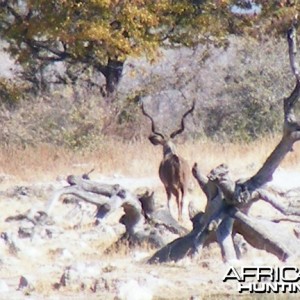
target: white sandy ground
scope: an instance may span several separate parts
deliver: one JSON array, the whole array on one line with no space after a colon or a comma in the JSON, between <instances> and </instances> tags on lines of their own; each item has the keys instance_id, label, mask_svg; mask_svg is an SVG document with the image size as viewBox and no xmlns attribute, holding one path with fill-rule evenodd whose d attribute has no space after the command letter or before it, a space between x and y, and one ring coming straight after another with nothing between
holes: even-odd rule
<instances>
[{"instance_id":1,"label":"white sandy ground","mask_svg":"<svg viewBox=\"0 0 300 300\"><path fill-rule=\"evenodd\" d=\"M171 263L159 265L149 265L144 262L154 251L149 249L135 249L130 251L125 248L107 255L102 252L116 239L116 232L124 232L123 225L116 225L116 219L120 217L121 211L117 212L103 224L96 227L92 225L93 206L85 203L83 217L74 205L57 203L53 209L53 215L55 223L51 228L52 232L52 238L46 235L43 228L31 239L18 237L18 228L24 224L20 221L4 222L7 217L23 213L30 209L43 209L52 193L66 183L62 180L49 183L36 182L30 185L34 188L25 195L14 192L12 188L18 185L9 176L0 184L0 209L1 213L0 224L0 231L8 234L18 249L16 253L0 238L0 299L28 299L32 300L47 299L59 300L76 299L142 299L231 299L239 296L236 292L236 284L221 282L230 266L222 263L219 248L214 244L203 250L200 257L196 257L192 260L187 258L177 263ZM108 183L116 183L133 191L142 186L157 189L156 199L163 205L165 197L163 189L158 178L130 178L117 175L109 178L99 174L93 174L93 179ZM249 248L242 260L238 262L230 262L235 265L281 265L277 258L264 252ZM274 176L273 183L283 188L294 188L300 186L300 173L280 169ZM194 190L189 196L189 200L198 201L199 207L203 207L206 203L196 184ZM28 279L29 285L23 288L19 288L21 275ZM294 257L286 264L299 266L300 259ZM66 286L56 287L65 273ZM82 217L81 227L76 226ZM176 216L174 204L171 211ZM190 222L186 219L186 225L190 226Z\"/></svg>"}]
</instances>

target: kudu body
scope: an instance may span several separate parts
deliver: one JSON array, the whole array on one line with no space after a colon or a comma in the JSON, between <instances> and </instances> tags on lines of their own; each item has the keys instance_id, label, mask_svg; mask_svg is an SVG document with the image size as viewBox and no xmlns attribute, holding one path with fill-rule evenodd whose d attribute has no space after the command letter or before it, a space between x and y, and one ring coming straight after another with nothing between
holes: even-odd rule
<instances>
[{"instance_id":1,"label":"kudu body","mask_svg":"<svg viewBox=\"0 0 300 300\"><path fill-rule=\"evenodd\" d=\"M195 101L192 106L183 116L181 120L181 127L177 130L170 134L170 136L166 138L164 135L156 131L155 124L153 119L145 110L142 103L142 111L144 115L148 117L151 121L152 129L152 133L149 137L150 142L154 145L161 145L163 149L163 158L160 164L159 169L159 176L165 188L167 196L167 205L170 212L170 201L172 193L175 197L178 210L178 220L182 221L182 214L184 202L184 198L187 192L188 188L189 177L191 172L187 161L177 154L175 145L173 144L172 139L183 132L185 128L184 121L187 115L191 113L194 109Z\"/></svg>"}]
</instances>

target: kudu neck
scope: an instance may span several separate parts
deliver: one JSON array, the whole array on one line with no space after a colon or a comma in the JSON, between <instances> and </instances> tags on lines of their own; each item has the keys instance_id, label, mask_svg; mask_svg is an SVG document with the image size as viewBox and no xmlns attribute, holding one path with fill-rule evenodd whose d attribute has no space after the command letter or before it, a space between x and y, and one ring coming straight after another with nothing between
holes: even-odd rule
<instances>
[{"instance_id":1,"label":"kudu neck","mask_svg":"<svg viewBox=\"0 0 300 300\"><path fill-rule=\"evenodd\" d=\"M164 157L169 155L176 154L176 148L174 144L170 141L166 142L163 146L163 153Z\"/></svg>"}]
</instances>

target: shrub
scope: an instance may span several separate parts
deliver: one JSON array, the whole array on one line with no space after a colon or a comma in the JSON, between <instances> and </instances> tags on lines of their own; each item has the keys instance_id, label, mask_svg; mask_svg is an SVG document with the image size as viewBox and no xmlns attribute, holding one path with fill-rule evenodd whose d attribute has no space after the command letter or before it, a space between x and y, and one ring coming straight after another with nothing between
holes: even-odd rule
<instances>
[{"instance_id":1,"label":"shrub","mask_svg":"<svg viewBox=\"0 0 300 300\"><path fill-rule=\"evenodd\" d=\"M19 102L23 95L25 91L23 86L17 84L12 82L10 79L2 78L0 76L0 102L4 104L9 108L13 107Z\"/></svg>"},{"instance_id":2,"label":"shrub","mask_svg":"<svg viewBox=\"0 0 300 300\"><path fill-rule=\"evenodd\" d=\"M258 42L250 39L231 37L226 48L199 46L195 49L189 48L163 50L155 62L150 63L143 59L129 59L125 65L123 77L114 101L108 101L101 96L99 86L79 83L62 87L57 86L39 96L27 94L26 100L21 101L23 91L9 81L0 81L0 93L2 102L7 103L0 109L0 138L6 144L16 143L22 145L40 143L49 143L74 149L94 149L107 135L126 140L145 138L149 135L150 125L141 113L138 100L143 100L158 124L158 130L168 134L179 126L182 114L194 99L196 99L196 108L192 116L187 119L186 134L199 139L206 137L219 141L249 141L269 133L274 133L281 129L282 99L290 93L293 87L294 81L290 71L286 43L285 41L272 39ZM16 109L12 111L6 110L13 105Z\"/></svg>"}]
</instances>

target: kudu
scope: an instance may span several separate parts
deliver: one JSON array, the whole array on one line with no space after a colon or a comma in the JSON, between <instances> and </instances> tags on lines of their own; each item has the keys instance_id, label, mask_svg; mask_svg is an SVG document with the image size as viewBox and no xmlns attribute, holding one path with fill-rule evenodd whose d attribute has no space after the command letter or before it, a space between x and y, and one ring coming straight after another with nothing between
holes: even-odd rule
<instances>
[{"instance_id":1,"label":"kudu","mask_svg":"<svg viewBox=\"0 0 300 300\"><path fill-rule=\"evenodd\" d=\"M152 133L149 137L150 142L154 145L161 145L163 148L163 158L160 164L159 169L159 176L165 188L167 196L167 205L170 212L170 201L172 193L175 196L178 210L178 220L181 221L182 219L182 215L184 200L186 194L188 189L188 183L190 175L190 170L187 161L177 154L175 145L170 141L185 130L185 119L189 114L193 112L195 105L194 101L191 108L183 114L181 121L181 127L175 131L170 134L169 137L165 137L163 134L158 132L155 127L155 123L152 117L146 112L143 103L141 106L143 114L148 117L151 121L151 125Z\"/></svg>"}]
</instances>

